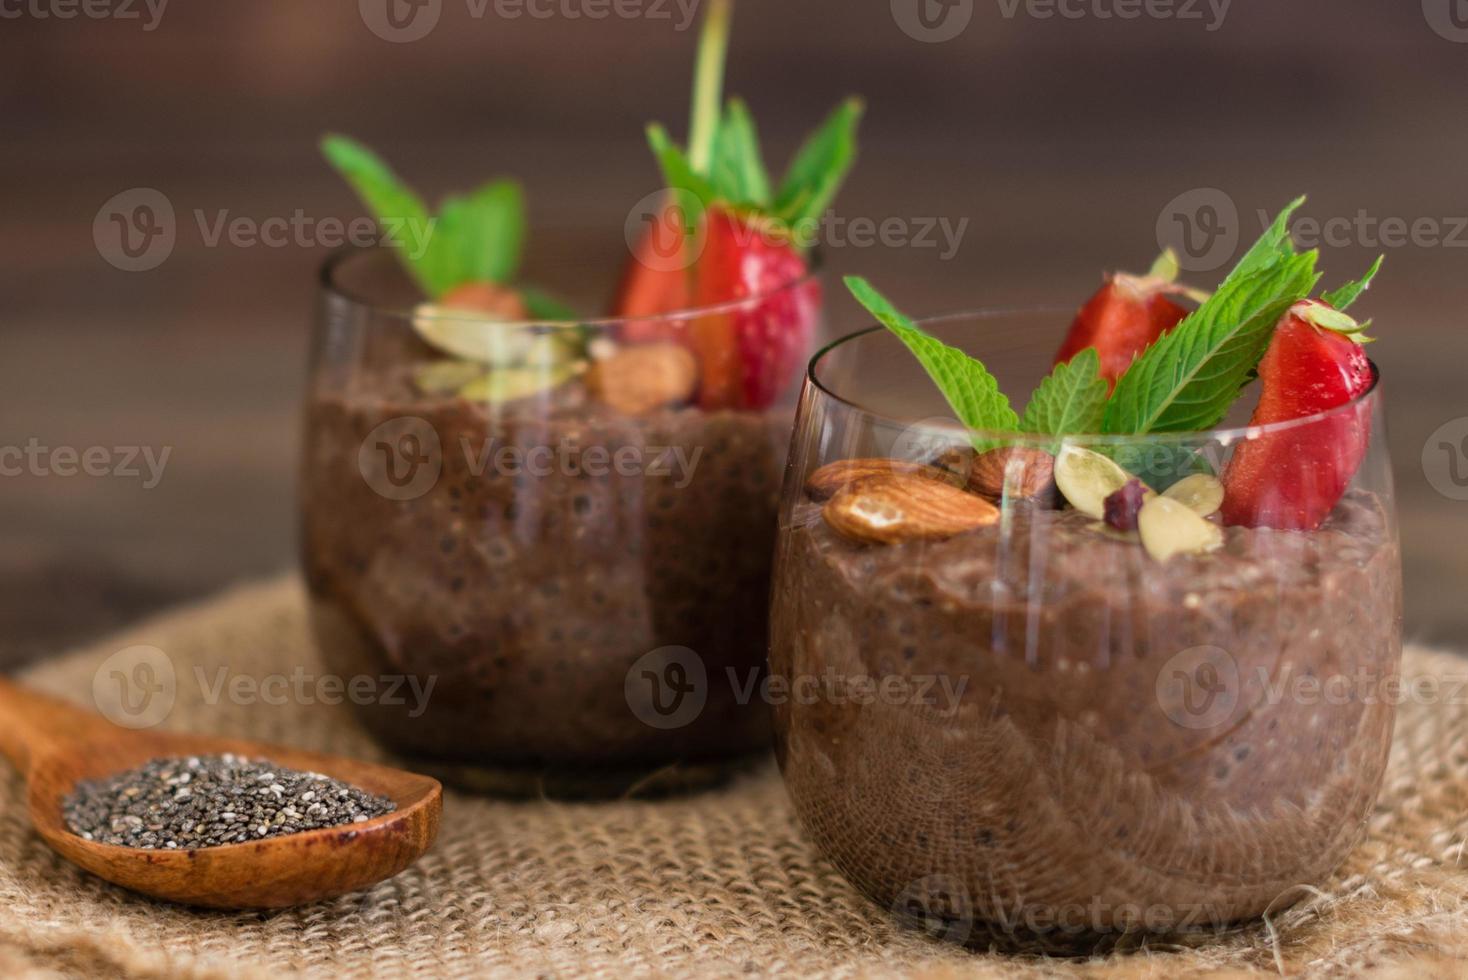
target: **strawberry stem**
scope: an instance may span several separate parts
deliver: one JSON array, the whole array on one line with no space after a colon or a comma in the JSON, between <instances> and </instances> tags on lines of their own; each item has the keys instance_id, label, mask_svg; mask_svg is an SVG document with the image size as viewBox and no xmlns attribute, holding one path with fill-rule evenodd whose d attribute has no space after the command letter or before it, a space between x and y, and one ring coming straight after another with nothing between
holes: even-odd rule
<instances>
[{"instance_id":1,"label":"strawberry stem","mask_svg":"<svg viewBox=\"0 0 1468 980\"><path fill-rule=\"evenodd\" d=\"M689 137L689 163L696 174L707 176L712 168L721 114L722 90L734 0L711 0L701 36L696 69L694 95Z\"/></svg>"}]
</instances>

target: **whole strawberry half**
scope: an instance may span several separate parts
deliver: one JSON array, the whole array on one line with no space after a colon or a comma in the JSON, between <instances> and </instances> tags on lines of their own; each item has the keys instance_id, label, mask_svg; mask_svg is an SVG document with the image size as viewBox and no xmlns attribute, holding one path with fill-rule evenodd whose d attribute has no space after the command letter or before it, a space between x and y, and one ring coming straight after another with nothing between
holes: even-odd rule
<instances>
[{"instance_id":1,"label":"whole strawberry half","mask_svg":"<svg viewBox=\"0 0 1468 980\"><path fill-rule=\"evenodd\" d=\"M666 260L667 222L653 224L638 243L619 289L611 315L622 317L649 317L741 302L739 308L700 316L685 329L679 321L654 319L626 324L622 339L634 343L678 337L688 343L700 360L700 405L706 409L764 410L788 390L813 342L820 309L820 286L811 280L807 251L815 229L853 165L862 103L854 98L842 104L802 146L777 186L768 175L752 115L738 98L721 108L722 78L732 6L729 0L709 0L698 60L692 124L687 149L676 144L660 125L649 126L647 135L669 190L670 204L665 215L680 215L684 225L680 243L687 262L671 270Z\"/></svg>"},{"instance_id":2,"label":"whole strawberry half","mask_svg":"<svg viewBox=\"0 0 1468 980\"><path fill-rule=\"evenodd\" d=\"M1335 507L1363 461L1371 435L1369 409L1363 404L1310 422L1262 435L1239 444L1224 474L1225 496L1222 515L1226 524L1308 531L1319 527ZM1321 301L1309 300L1295 304L1279 323L1260 366L1261 397L1249 425L1262 426L1318 415L1349 405L1369 392L1375 382L1375 370L1363 349L1363 327L1346 314Z\"/></svg>"},{"instance_id":3,"label":"whole strawberry half","mask_svg":"<svg viewBox=\"0 0 1468 980\"><path fill-rule=\"evenodd\" d=\"M772 405L789 386L810 352L819 315L821 295L819 281L809 278L805 261L794 249L769 236L758 224L717 206L707 211L704 249L697 266L694 300L698 307L735 303L734 309L701 317L692 325L692 341L703 368L700 404L707 409L734 407L758 409ZM743 302L753 297L764 297L756 302Z\"/></svg>"},{"instance_id":4,"label":"whole strawberry half","mask_svg":"<svg viewBox=\"0 0 1468 980\"><path fill-rule=\"evenodd\" d=\"M1175 282L1179 269L1175 254L1170 249L1160 257L1146 277L1120 273L1109 275L1104 284L1079 311L1055 359L1056 364L1067 363L1086 348L1096 348L1100 361L1099 374L1113 387L1140 353L1183 320L1189 311L1175 300L1184 296L1196 297L1196 293Z\"/></svg>"}]
</instances>

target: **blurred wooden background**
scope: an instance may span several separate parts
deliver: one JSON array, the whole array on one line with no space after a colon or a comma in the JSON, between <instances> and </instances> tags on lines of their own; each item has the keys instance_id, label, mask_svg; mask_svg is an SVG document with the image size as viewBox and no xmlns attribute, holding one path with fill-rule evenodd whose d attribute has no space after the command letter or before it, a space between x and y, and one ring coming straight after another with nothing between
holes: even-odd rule
<instances>
[{"instance_id":1,"label":"blurred wooden background","mask_svg":"<svg viewBox=\"0 0 1468 980\"><path fill-rule=\"evenodd\" d=\"M296 426L315 270L327 250L310 239L281 247L210 244L196 218L355 217L360 209L314 153L317 134L330 127L367 139L432 196L504 172L525 179L535 222L530 262L548 282L587 304L602 300L623 254L622 227L631 205L659 185L640 132L650 118L683 132L695 30L680 30L692 0L484 0L425 0L440 18L425 38L400 44L378 36L383 0L254 0L250 3L168 3L157 20L143 3L99 7L120 16L62 18L57 0L37 0L0 23L0 112L5 124L0 173L0 445L172 447L164 478L153 489L125 477L0 476L0 660L42 655L162 605L292 565ZM1169 203L1192 189L1219 188L1238 209L1244 237L1258 232L1256 213L1310 191L1309 214L1357 225L1326 263L1338 280L1386 250L1387 270L1367 301L1389 390L1407 565L1410 637L1468 644L1468 602L1462 601L1468 509L1435 432L1467 414L1468 333L1461 322L1468 258L1463 168L1468 159L1468 31L1457 28L1451 4L1336 0L1225 4L1178 4L1203 19L1103 18L1115 0L1069 0L1080 19L1034 16L1049 6L981 0L954 9L971 20L957 39L929 44L898 27L903 0L741 0L730 81L754 106L770 156L779 162L840 96L859 91L869 99L862 163L836 209L843 218L968 221L957 253L910 246L832 247L832 268L871 275L917 313L966 307L1080 303L1106 267L1146 268ZM124 272L105 262L93 238L93 220L109 197L139 186L162 192L177 212L177 243L168 259L152 271ZM1377 247L1367 227L1390 218L1419 223L1414 242ZM832 289L835 330L862 325L852 303Z\"/></svg>"}]
</instances>

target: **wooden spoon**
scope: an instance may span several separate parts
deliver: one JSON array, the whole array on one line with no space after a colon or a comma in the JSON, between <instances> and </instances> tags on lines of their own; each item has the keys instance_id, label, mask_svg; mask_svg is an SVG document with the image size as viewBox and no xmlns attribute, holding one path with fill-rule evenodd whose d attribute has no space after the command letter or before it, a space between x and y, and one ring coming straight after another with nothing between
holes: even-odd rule
<instances>
[{"instance_id":1,"label":"wooden spoon","mask_svg":"<svg viewBox=\"0 0 1468 980\"><path fill-rule=\"evenodd\" d=\"M394 876L413 864L436 840L442 804L441 784L431 778L362 762L240 740L124 729L94 714L0 679L0 751L19 768L28 781L28 812L37 831L57 853L99 877L133 891L172 902L227 909L285 908L356 892ZM147 850L87 841L65 827L62 803L80 780L116 775L153 759L231 753L303 771L318 772L395 801L397 810L367 822L215 847L186 850Z\"/></svg>"}]
</instances>

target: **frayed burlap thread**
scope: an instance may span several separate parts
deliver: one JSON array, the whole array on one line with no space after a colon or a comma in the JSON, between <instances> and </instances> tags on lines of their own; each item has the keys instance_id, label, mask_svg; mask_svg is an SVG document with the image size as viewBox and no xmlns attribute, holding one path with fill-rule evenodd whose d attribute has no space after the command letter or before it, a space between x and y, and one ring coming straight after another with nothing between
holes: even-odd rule
<instances>
[{"instance_id":1,"label":"frayed burlap thread","mask_svg":"<svg viewBox=\"0 0 1468 980\"><path fill-rule=\"evenodd\" d=\"M0 977L247 977L710 976L1137 977L1352 976L1459 978L1468 973L1468 710L1463 693L1447 683L1428 704L1403 704L1387 780L1367 838L1333 879L1266 921L1222 936L1078 960L967 951L904 926L862 898L808 846L795 825L778 776L770 766L714 791L662 801L585 804L501 801L449 794L440 842L416 867L367 893L274 914L201 912L149 902L89 877L54 856L31 831L23 812L21 779L0 764ZM31 672L26 682L78 701L87 701L97 664L126 645L149 644L166 651L183 680L167 728L232 734L377 759L385 758L342 707L205 704L194 671L212 680L220 667L254 677L320 669L309 638L300 584L287 579L249 587L151 621ZM1407 676L1468 677L1468 660L1412 648L1404 661Z\"/></svg>"}]
</instances>

